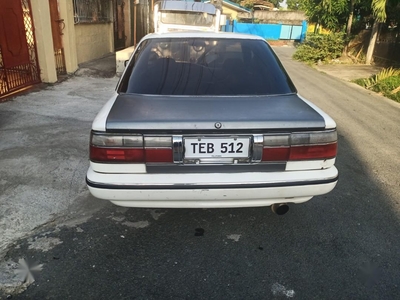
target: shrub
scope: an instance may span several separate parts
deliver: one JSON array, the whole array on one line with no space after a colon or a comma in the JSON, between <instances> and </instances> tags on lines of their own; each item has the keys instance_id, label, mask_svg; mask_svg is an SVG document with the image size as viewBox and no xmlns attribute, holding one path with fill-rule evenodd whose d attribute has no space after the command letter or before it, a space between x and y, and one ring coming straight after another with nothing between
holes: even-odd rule
<instances>
[{"instance_id":1,"label":"shrub","mask_svg":"<svg viewBox=\"0 0 400 300\"><path fill-rule=\"evenodd\" d=\"M395 76L400 76L400 70L391 68L385 68L387 69L382 69L379 73L369 78L363 79L358 79L354 81L356 83L366 88L372 88L380 82L388 78Z\"/></svg>"},{"instance_id":2,"label":"shrub","mask_svg":"<svg viewBox=\"0 0 400 300\"><path fill-rule=\"evenodd\" d=\"M299 46L293 56L293 58L300 61L311 62L325 61L337 58L341 56L344 48L345 40L345 33L331 33L326 35L322 34L308 34L306 41Z\"/></svg>"},{"instance_id":3,"label":"shrub","mask_svg":"<svg viewBox=\"0 0 400 300\"><path fill-rule=\"evenodd\" d=\"M359 78L361 79L356 79L351 81L365 88L367 88L367 80L371 79L369 78Z\"/></svg>"},{"instance_id":4,"label":"shrub","mask_svg":"<svg viewBox=\"0 0 400 300\"><path fill-rule=\"evenodd\" d=\"M386 97L394 100L400 103L400 70L398 69L388 68L383 70L377 74L369 78L359 79L352 81L366 88L382 94Z\"/></svg>"},{"instance_id":5,"label":"shrub","mask_svg":"<svg viewBox=\"0 0 400 300\"><path fill-rule=\"evenodd\" d=\"M398 76L393 76L391 77L386 78L382 80L381 80L375 84L372 88L375 92L379 92L384 93L390 92L400 86L400 77Z\"/></svg>"},{"instance_id":6,"label":"shrub","mask_svg":"<svg viewBox=\"0 0 400 300\"><path fill-rule=\"evenodd\" d=\"M392 99L396 101L400 102L400 92L394 93L391 92L393 91L400 86L400 76L392 76L387 78L380 81L375 85L371 88L376 92L381 92L384 96Z\"/></svg>"}]
</instances>

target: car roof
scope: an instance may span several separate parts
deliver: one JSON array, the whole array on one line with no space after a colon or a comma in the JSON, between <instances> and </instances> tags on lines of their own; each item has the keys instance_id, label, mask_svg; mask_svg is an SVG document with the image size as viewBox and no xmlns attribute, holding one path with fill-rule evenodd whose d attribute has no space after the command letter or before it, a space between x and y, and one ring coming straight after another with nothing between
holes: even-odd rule
<instances>
[{"instance_id":1,"label":"car roof","mask_svg":"<svg viewBox=\"0 0 400 300\"><path fill-rule=\"evenodd\" d=\"M255 40L261 40L265 41L265 39L259 36L248 34L243 34L228 32L216 32L194 31L178 31L180 32L157 33L152 33L145 36L142 40L164 38L213 38L232 39Z\"/></svg>"}]
</instances>

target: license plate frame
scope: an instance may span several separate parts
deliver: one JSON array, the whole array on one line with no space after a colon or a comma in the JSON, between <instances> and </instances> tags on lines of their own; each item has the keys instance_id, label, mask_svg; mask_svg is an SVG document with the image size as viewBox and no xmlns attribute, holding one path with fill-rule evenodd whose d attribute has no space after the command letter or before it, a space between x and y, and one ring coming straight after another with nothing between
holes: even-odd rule
<instances>
[{"instance_id":1,"label":"license plate frame","mask_svg":"<svg viewBox=\"0 0 400 300\"><path fill-rule=\"evenodd\" d=\"M232 136L214 137L207 136L203 137L184 137L184 160L205 160L209 159L213 160L236 159L245 159L249 158L250 153L251 137L247 136Z\"/></svg>"}]
</instances>

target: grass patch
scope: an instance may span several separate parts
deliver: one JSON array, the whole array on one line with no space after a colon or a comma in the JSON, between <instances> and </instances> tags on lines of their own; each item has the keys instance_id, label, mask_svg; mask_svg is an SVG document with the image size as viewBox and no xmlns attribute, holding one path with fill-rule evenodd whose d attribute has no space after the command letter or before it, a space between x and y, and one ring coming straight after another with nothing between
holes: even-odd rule
<instances>
[{"instance_id":1,"label":"grass patch","mask_svg":"<svg viewBox=\"0 0 400 300\"><path fill-rule=\"evenodd\" d=\"M368 78L360 79L353 80L353 82L365 88L381 94L390 99L400 102L400 69L387 68L389 69L384 69L379 73L373 76Z\"/></svg>"}]
</instances>

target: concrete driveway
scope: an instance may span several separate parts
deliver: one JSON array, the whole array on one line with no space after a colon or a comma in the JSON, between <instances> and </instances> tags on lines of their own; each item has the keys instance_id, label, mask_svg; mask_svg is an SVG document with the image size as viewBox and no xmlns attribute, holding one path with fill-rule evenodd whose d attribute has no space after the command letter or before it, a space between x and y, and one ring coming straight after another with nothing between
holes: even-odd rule
<instances>
[{"instance_id":1,"label":"concrete driveway","mask_svg":"<svg viewBox=\"0 0 400 300\"><path fill-rule=\"evenodd\" d=\"M84 179L88 165L88 146L91 123L98 111L110 96L117 82L117 78L74 77L66 81L25 95L4 103L0 103L0 133L1 137L0 148L0 258L8 246L20 238L31 234L36 228L52 222L60 222L59 218L76 217L81 212L86 215L88 211L99 209L99 202L92 202L86 187Z\"/></svg>"},{"instance_id":2,"label":"concrete driveway","mask_svg":"<svg viewBox=\"0 0 400 300\"><path fill-rule=\"evenodd\" d=\"M320 71L342 80L349 81L356 79L363 78L367 78L378 73L382 70L382 67L370 65L338 64L327 64L325 65L316 65L315 68Z\"/></svg>"}]
</instances>

